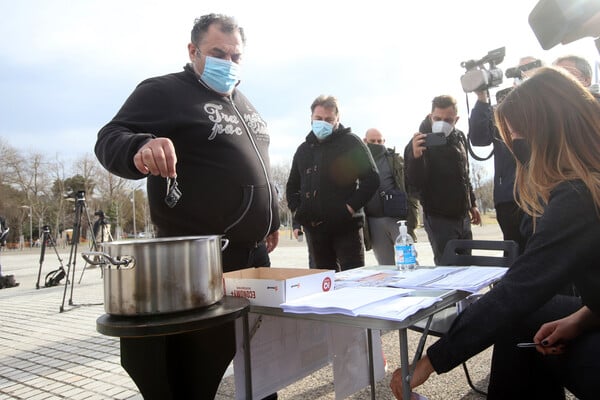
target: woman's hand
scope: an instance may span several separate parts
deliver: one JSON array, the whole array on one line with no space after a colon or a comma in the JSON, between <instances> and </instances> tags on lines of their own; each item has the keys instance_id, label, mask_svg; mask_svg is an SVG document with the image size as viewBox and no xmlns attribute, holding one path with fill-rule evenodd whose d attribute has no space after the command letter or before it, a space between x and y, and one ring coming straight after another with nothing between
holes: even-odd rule
<instances>
[{"instance_id":1,"label":"woman's hand","mask_svg":"<svg viewBox=\"0 0 600 400\"><path fill-rule=\"evenodd\" d=\"M415 369L411 377L411 389L421 385L425 382L434 371L433 367L427 355L425 356L417 362ZM402 370L399 368L394 372L390 383L390 387L394 395L397 399L402 400L402 389L403 385L402 376Z\"/></svg>"},{"instance_id":2,"label":"woman's hand","mask_svg":"<svg viewBox=\"0 0 600 400\"><path fill-rule=\"evenodd\" d=\"M588 307L583 307L574 313L564 318L543 324L535 335L533 339L535 343L540 343L541 345L536 346L537 351L545 355L552 354L562 354L565 350L565 344L582 334L586 330L592 327L597 327L600 322L600 320Z\"/></svg>"}]
</instances>

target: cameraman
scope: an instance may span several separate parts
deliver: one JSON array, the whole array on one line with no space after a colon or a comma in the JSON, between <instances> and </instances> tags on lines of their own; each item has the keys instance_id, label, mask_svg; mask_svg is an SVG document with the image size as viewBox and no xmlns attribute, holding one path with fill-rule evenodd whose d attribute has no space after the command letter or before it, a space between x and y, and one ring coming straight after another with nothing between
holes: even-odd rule
<instances>
[{"instance_id":1,"label":"cameraman","mask_svg":"<svg viewBox=\"0 0 600 400\"><path fill-rule=\"evenodd\" d=\"M600 89L598 84L592 85L592 69L588 61L581 57L574 55L566 55L558 58L553 62L553 66L559 67L564 69L576 78L585 87L592 93L596 99L600 101Z\"/></svg>"},{"instance_id":2,"label":"cameraman","mask_svg":"<svg viewBox=\"0 0 600 400\"><path fill-rule=\"evenodd\" d=\"M454 128L458 119L456 101L452 96L443 95L433 98L431 112L419 127L419 132L415 133L405 152L405 165L408 188L419 193L423 209L423 221L434 255L434 262L438 266L447 242L452 239L472 239L471 224L480 225L481 219L472 186L470 181L466 139L461 131ZM427 137L435 134L423 132L438 132L445 137L441 141L437 135L436 145L428 145Z\"/></svg>"},{"instance_id":3,"label":"cameraman","mask_svg":"<svg viewBox=\"0 0 600 400\"><path fill-rule=\"evenodd\" d=\"M494 112L487 95L487 91L476 91L477 101L471 112L469 123L469 140L473 146L484 146L493 145L494 163L494 184L493 195L497 221L502 231L504 240L514 240L519 246L519 252L522 253L528 239L521 231L521 224L525 215L516 202L513 194L516 166L514 158L500 137L494 122ZM538 61L532 57L522 57L519 63L519 67ZM521 73L521 77L515 79L516 83L527 76L532 70Z\"/></svg>"}]
</instances>

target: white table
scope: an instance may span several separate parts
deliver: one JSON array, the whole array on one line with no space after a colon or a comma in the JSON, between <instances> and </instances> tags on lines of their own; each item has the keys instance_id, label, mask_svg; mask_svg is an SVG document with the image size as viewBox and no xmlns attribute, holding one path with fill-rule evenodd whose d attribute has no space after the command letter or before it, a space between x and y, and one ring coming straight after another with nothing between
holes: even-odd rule
<instances>
[{"instance_id":1,"label":"white table","mask_svg":"<svg viewBox=\"0 0 600 400\"><path fill-rule=\"evenodd\" d=\"M403 387L403 397L409 400L411 391L409 384L412 372L409 361L407 329L418 321L429 317L439 311L452 305L468 296L471 293L454 290L427 290L417 290L410 295L417 296L433 296L443 299L429 307L420 310L411 316L402 321L397 321L368 317L357 317L338 314L300 314L285 312L279 307L250 306L250 312L255 314L309 320L360 328L367 330L369 365L369 380L371 388L371 398L375 400L375 377L373 361L372 330L398 330L399 335L400 360L402 369ZM413 363L420 358L425 341L425 336L422 337L417 349Z\"/></svg>"}]
</instances>

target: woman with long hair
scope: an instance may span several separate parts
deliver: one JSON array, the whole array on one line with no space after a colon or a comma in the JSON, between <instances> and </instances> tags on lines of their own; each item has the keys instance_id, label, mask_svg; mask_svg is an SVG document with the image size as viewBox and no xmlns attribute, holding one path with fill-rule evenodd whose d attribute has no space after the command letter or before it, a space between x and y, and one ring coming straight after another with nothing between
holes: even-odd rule
<instances>
[{"instance_id":1,"label":"woman with long hair","mask_svg":"<svg viewBox=\"0 0 600 400\"><path fill-rule=\"evenodd\" d=\"M526 398L565 399L564 387L581 399L595 398L600 392L600 262L600 103L574 78L557 69L545 67L514 89L496 109L496 123L505 142L517 160L515 189L521 206L533 219L533 233L524 251L500 282L484 296L461 313L447 335L428 348L426 356L419 360L411 377L411 387L420 386L434 372L447 372L488 347L494 345L487 399L513 399ZM400 400L402 387L401 371L396 370L390 385L395 396ZM558 295L562 288L572 282L581 297ZM519 342L533 342L534 348L517 347Z\"/></svg>"}]
</instances>

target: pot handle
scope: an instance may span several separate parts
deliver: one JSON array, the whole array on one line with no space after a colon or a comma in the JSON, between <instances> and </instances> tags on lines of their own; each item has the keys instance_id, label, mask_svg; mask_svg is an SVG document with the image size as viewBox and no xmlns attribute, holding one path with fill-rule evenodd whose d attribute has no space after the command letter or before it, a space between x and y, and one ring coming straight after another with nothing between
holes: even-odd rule
<instances>
[{"instance_id":1,"label":"pot handle","mask_svg":"<svg viewBox=\"0 0 600 400\"><path fill-rule=\"evenodd\" d=\"M221 238L222 245L221 247L221 251L225 250L228 246L229 244L229 240L226 238Z\"/></svg>"},{"instance_id":2,"label":"pot handle","mask_svg":"<svg viewBox=\"0 0 600 400\"><path fill-rule=\"evenodd\" d=\"M127 267L130 263L134 262L134 258L125 256L123 259L116 259L112 257L108 254L103 252L89 251L91 252L82 252L81 255L89 264L96 265L102 265L111 264L117 266L117 268L123 266ZM108 259L108 262L104 261Z\"/></svg>"}]
</instances>

